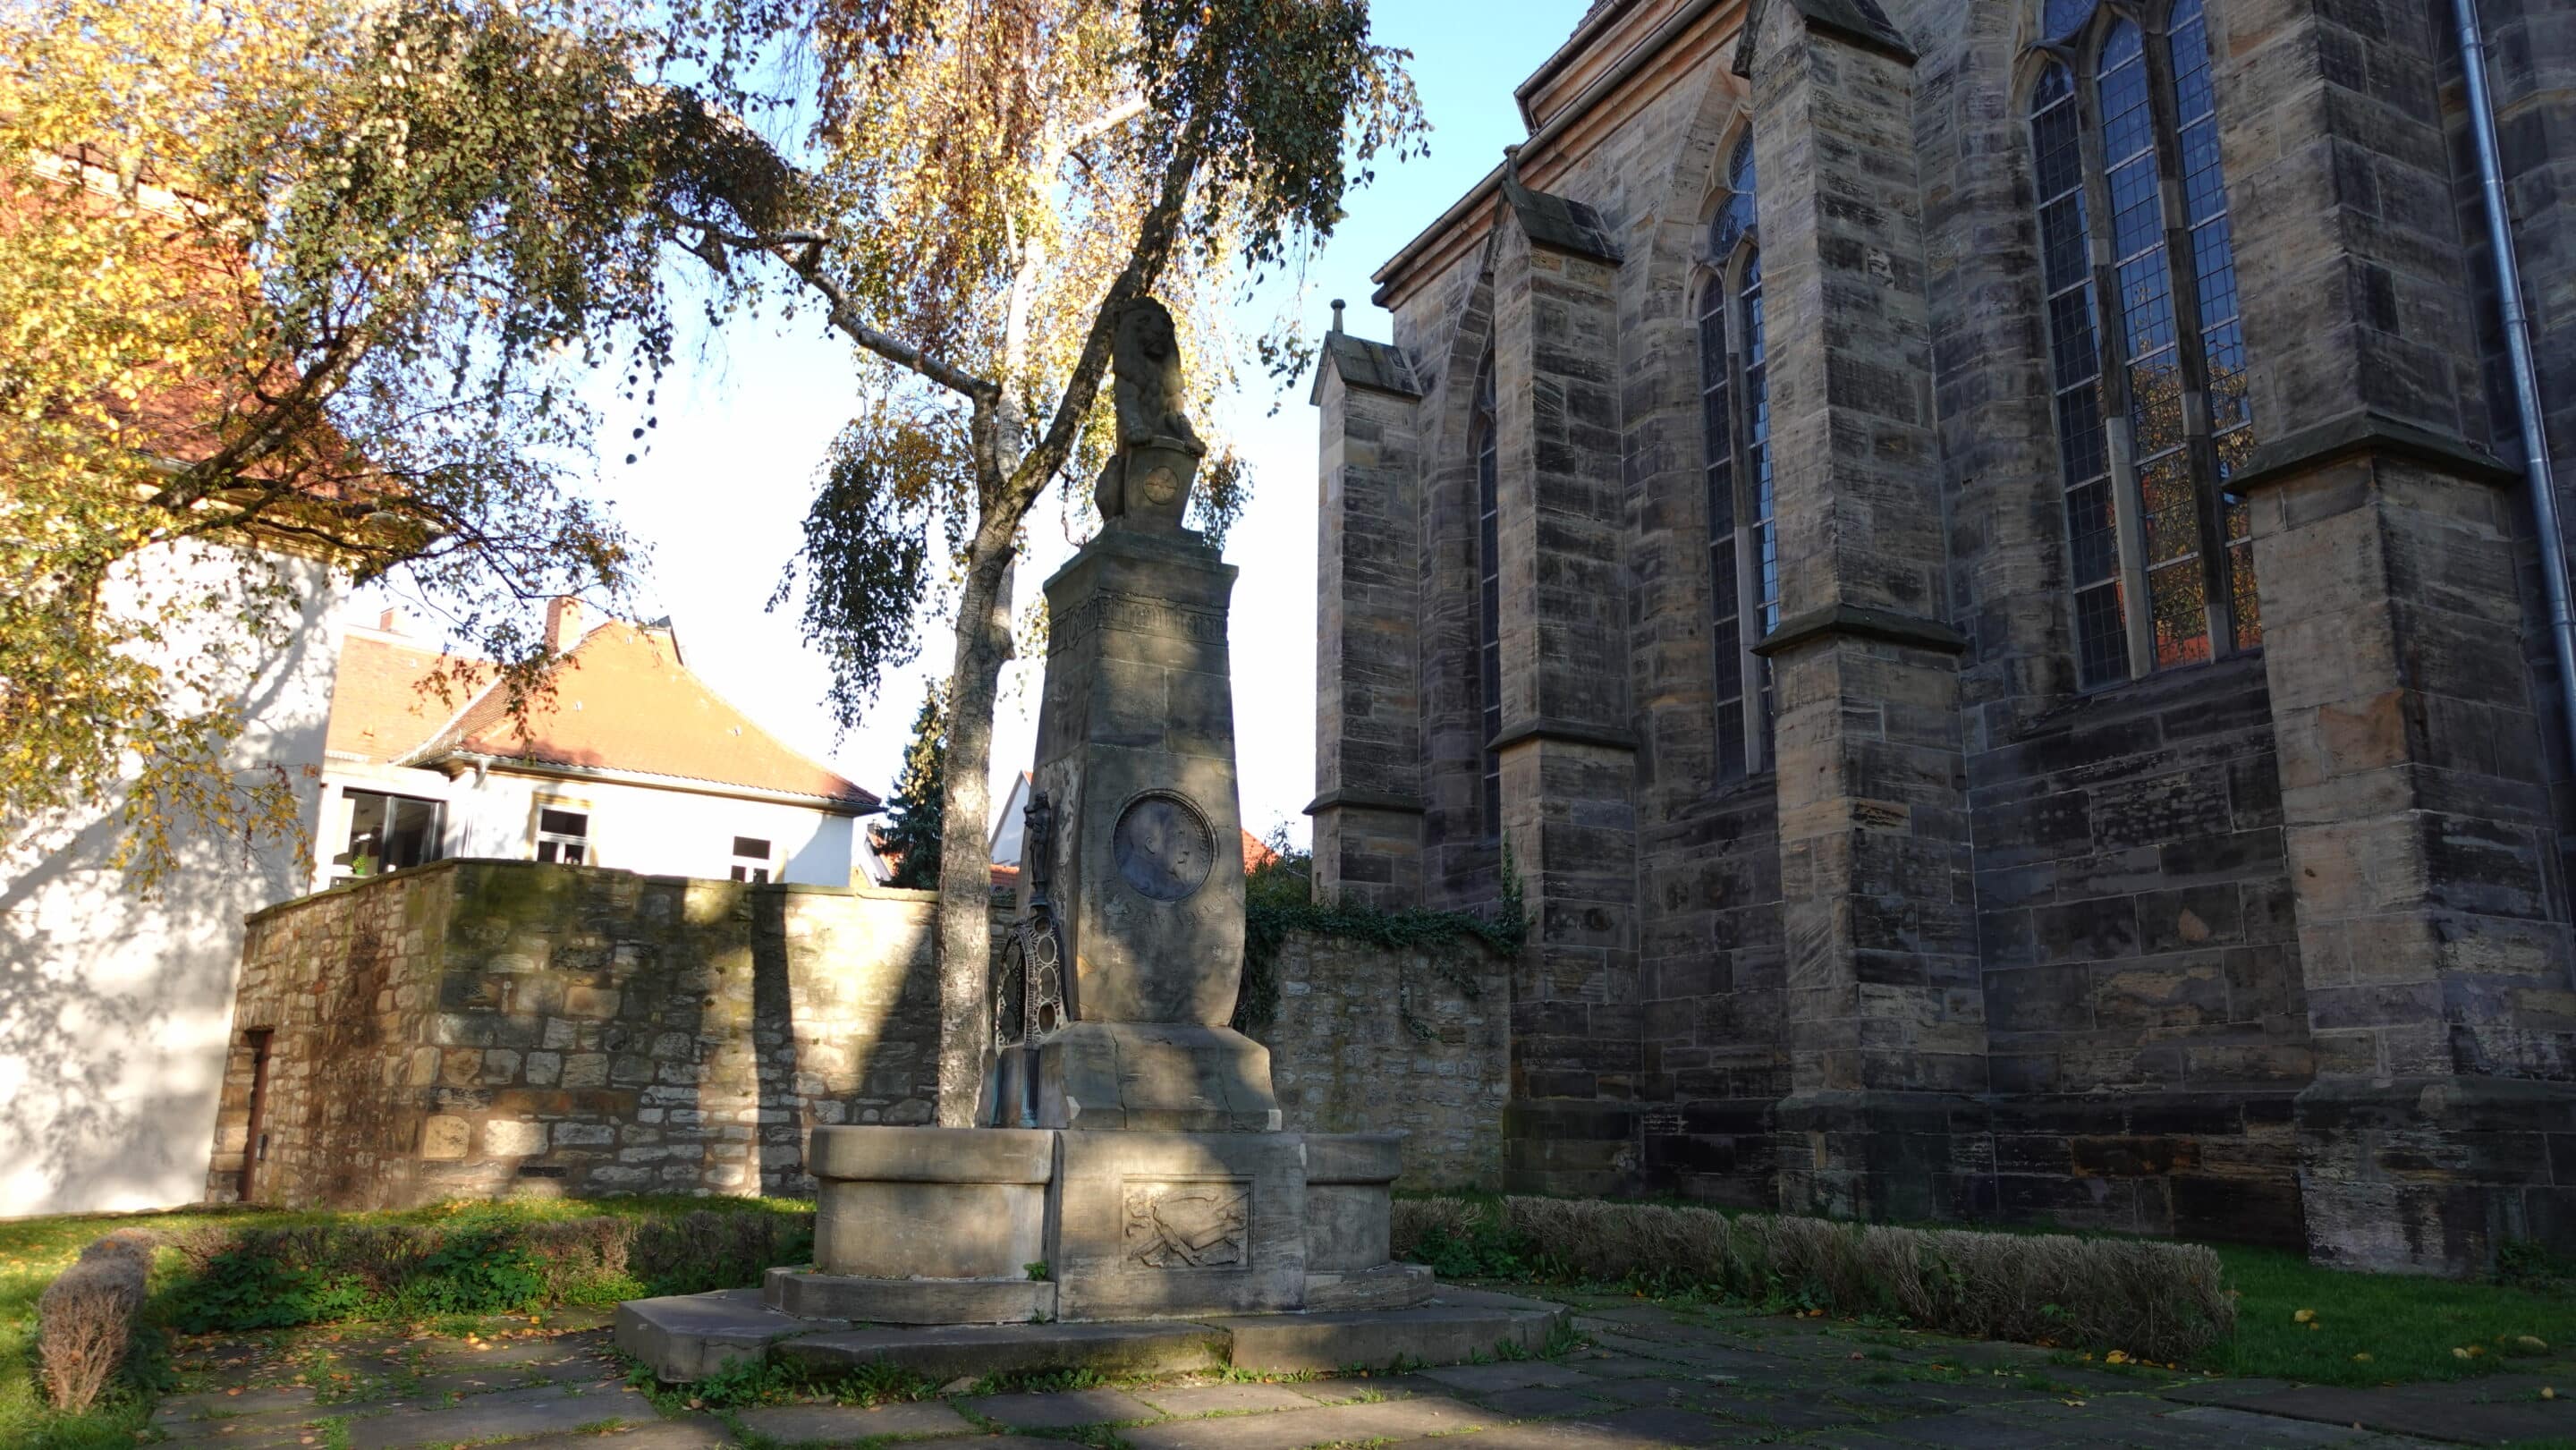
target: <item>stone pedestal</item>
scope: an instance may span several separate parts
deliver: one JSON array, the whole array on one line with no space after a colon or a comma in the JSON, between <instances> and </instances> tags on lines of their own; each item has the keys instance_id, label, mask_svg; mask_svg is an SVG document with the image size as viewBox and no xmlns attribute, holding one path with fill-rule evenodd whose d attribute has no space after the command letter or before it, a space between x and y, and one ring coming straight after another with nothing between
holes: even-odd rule
<instances>
[{"instance_id":1,"label":"stone pedestal","mask_svg":"<svg viewBox=\"0 0 2576 1450\"><path fill-rule=\"evenodd\" d=\"M1069 962L1068 1011L1075 1021L1226 1024L1234 1009L1244 930L1239 814L1227 636L1228 601L1237 572L1196 536L1112 526L1046 582L1050 638L1033 776L1064 827L1053 840L1055 903Z\"/></svg>"},{"instance_id":2,"label":"stone pedestal","mask_svg":"<svg viewBox=\"0 0 2576 1450\"><path fill-rule=\"evenodd\" d=\"M1198 536L1132 519L1116 520L1045 584L1051 630L1034 781L1066 826L1052 842L1056 914L1066 954L1069 1027L1039 1047L1036 1068L1040 1125L1082 1130L1265 1131L1280 1125L1265 1049L1229 1028L1241 972L1244 900L1226 612L1236 571Z\"/></svg>"},{"instance_id":3,"label":"stone pedestal","mask_svg":"<svg viewBox=\"0 0 2576 1450\"><path fill-rule=\"evenodd\" d=\"M1400 1169L1399 1134L1307 1135L1269 1131L1084 1131L844 1126L815 1129L809 1161L820 1182L815 1272L774 1270L764 1290L769 1308L804 1318L902 1324L1120 1320L1408 1305L1432 1292L1429 1273L1390 1261L1391 1186Z\"/></svg>"},{"instance_id":4,"label":"stone pedestal","mask_svg":"<svg viewBox=\"0 0 2576 1450\"><path fill-rule=\"evenodd\" d=\"M1036 1049L1038 1124L1087 1131L1211 1132L1274 1132L1281 1127L1266 1047L1229 1028L1165 1023L1074 1022Z\"/></svg>"}]
</instances>

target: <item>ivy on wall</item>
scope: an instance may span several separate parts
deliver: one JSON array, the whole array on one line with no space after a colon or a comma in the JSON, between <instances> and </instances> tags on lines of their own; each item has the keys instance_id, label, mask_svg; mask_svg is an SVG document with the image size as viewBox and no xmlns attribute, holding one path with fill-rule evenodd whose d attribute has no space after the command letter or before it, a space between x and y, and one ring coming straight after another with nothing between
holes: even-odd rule
<instances>
[{"instance_id":1,"label":"ivy on wall","mask_svg":"<svg viewBox=\"0 0 2576 1450\"><path fill-rule=\"evenodd\" d=\"M1308 856L1287 852L1255 871L1247 885L1245 949L1241 985L1232 1024L1236 1030L1254 1033L1274 1022L1280 993L1277 960L1286 936L1298 932L1357 941L1398 954L1399 964L1418 952L1449 985L1471 999L1482 994L1475 974L1458 960L1458 948L1473 939L1505 959L1517 954L1527 939L1529 923L1522 889L1507 842L1503 851L1501 910L1492 916L1456 910L1388 909L1365 903L1320 903L1308 899ZM1436 1033L1411 1010L1410 982L1399 982L1399 1010L1409 1030L1427 1041Z\"/></svg>"}]
</instances>

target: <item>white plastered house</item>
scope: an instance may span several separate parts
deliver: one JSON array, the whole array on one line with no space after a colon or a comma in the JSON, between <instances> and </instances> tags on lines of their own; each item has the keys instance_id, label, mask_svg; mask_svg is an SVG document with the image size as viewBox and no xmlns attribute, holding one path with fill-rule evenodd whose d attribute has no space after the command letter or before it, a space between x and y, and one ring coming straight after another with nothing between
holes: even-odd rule
<instances>
[{"instance_id":1,"label":"white plastered house","mask_svg":"<svg viewBox=\"0 0 2576 1450\"><path fill-rule=\"evenodd\" d=\"M568 654L550 697L531 701L523 719L513 718L503 688L469 666L463 689L423 688L444 658L427 645L385 627L347 629L325 751L315 887L446 857L530 859L699 878L844 886L871 878L861 818L880 809L877 797L778 740L689 671L674 630L610 620L585 628L578 602L558 599L548 613L549 640Z\"/></svg>"}]
</instances>

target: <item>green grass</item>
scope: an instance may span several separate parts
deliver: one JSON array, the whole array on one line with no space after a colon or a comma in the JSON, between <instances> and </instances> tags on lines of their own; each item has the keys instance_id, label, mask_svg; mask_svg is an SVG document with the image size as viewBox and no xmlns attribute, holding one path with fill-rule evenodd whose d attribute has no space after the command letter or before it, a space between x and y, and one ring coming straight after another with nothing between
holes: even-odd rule
<instances>
[{"instance_id":1,"label":"green grass","mask_svg":"<svg viewBox=\"0 0 2576 1450\"><path fill-rule=\"evenodd\" d=\"M2221 1246L2228 1283L2241 1294L2234 1338L2215 1347L2204 1367L2232 1375L2260 1376L2339 1385L2458 1379L2576 1358L2576 1295L2539 1293L2497 1284L2337 1271L2312 1265L2293 1254L2276 1250ZM2510 1356L2498 1341L2523 1334L2548 1343L2550 1352L2535 1359ZM2316 1311L2315 1330L2295 1320L2302 1308ZM2453 1350L2480 1347L2483 1354L2463 1360ZM2576 1393L2576 1383L2557 1386L2561 1394Z\"/></svg>"},{"instance_id":2,"label":"green grass","mask_svg":"<svg viewBox=\"0 0 2576 1450\"><path fill-rule=\"evenodd\" d=\"M535 1199L443 1204L412 1210L349 1214L252 1208L201 1208L157 1213L79 1214L0 1221L0 1445L29 1450L130 1450L149 1416L150 1394L131 1385L120 1387L82 1416L59 1414L47 1403L37 1381L34 1351L38 1301L43 1290L86 1244L118 1228L188 1229L207 1225L247 1229L334 1223L365 1224L441 1223L469 1213L491 1221L544 1222L596 1216L657 1217L696 1212L811 1212L812 1203L789 1200L643 1196L601 1200ZM148 1309L139 1378L155 1388L166 1380L159 1334ZM163 1253L151 1283L156 1298L169 1292L178 1274L174 1255Z\"/></svg>"}]
</instances>

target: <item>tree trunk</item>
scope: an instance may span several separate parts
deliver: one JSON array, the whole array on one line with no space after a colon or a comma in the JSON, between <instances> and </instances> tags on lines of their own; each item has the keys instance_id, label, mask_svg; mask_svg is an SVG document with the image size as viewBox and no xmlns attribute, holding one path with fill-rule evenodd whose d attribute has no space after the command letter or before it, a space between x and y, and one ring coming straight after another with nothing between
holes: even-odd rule
<instances>
[{"instance_id":1,"label":"tree trunk","mask_svg":"<svg viewBox=\"0 0 2576 1450\"><path fill-rule=\"evenodd\" d=\"M941 994L936 1123L949 1127L973 1127L986 1068L991 1029L989 793L992 732L1000 672L1013 653L1011 629L1012 530L989 520L976 541L963 584L955 659L951 679L937 917L937 957Z\"/></svg>"}]
</instances>

